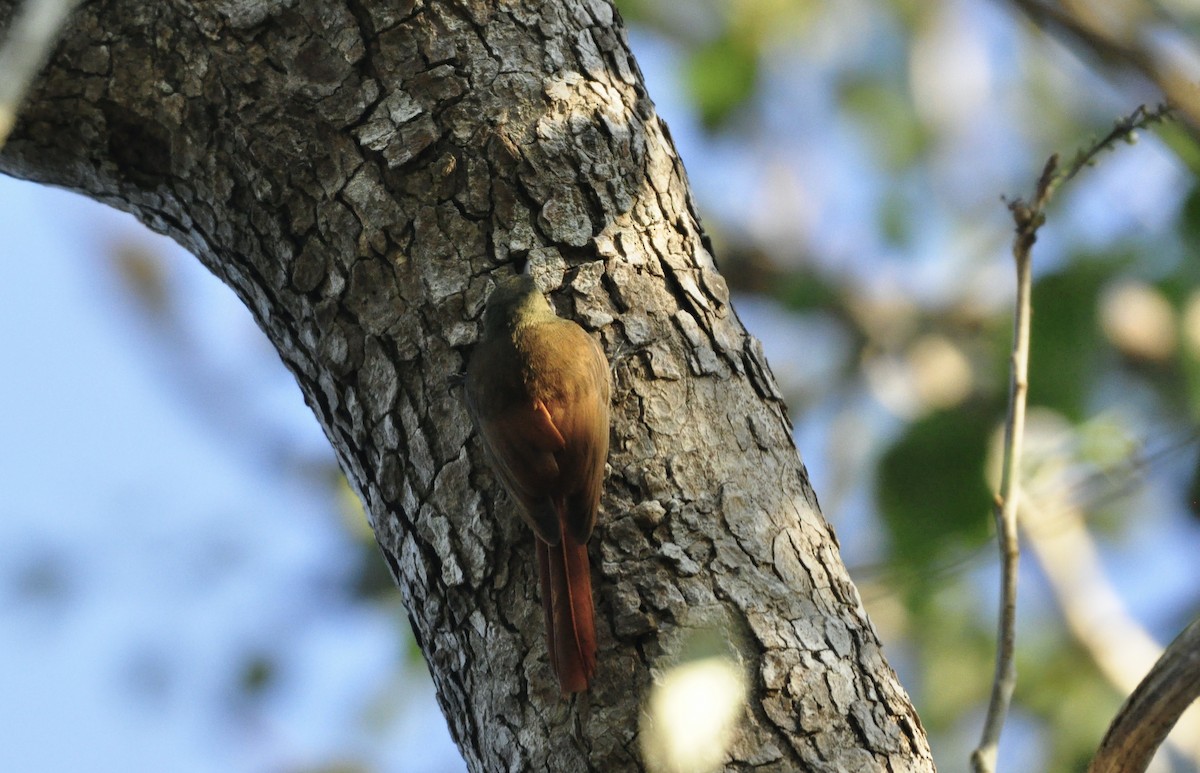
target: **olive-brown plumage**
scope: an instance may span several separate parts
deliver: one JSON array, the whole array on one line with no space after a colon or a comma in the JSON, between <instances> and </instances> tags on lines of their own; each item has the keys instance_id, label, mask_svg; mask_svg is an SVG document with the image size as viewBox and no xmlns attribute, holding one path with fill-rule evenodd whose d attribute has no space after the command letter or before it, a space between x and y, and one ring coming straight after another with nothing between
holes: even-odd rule
<instances>
[{"instance_id":1,"label":"olive-brown plumage","mask_svg":"<svg viewBox=\"0 0 1200 773\"><path fill-rule=\"evenodd\" d=\"M489 297L485 310L483 335L470 360L465 381L467 403L495 471L535 533L550 662L565 693L586 690L594 673L596 649L592 595L586 545L595 524L603 482L609 435L610 376L607 361L599 344L575 323L558 317L528 275L504 278Z\"/></svg>"}]
</instances>

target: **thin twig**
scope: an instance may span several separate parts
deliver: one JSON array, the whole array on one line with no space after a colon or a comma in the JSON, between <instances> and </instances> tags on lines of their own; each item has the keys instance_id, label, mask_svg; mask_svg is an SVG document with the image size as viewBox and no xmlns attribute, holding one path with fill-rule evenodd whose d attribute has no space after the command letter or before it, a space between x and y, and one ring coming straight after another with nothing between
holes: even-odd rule
<instances>
[{"instance_id":1,"label":"thin twig","mask_svg":"<svg viewBox=\"0 0 1200 773\"><path fill-rule=\"evenodd\" d=\"M999 740L1015 686L1015 625L1019 545L1017 529L1017 515L1020 499L1019 471L1024 431L1028 370L1031 305L1031 253L1039 228L1045 223L1045 209L1059 186L1072 179L1084 168L1093 164L1099 154L1121 140L1133 141L1137 129L1163 120L1170 112L1169 106L1161 105L1152 111L1141 106L1125 118L1116 122L1108 134L1076 154L1065 167L1061 167L1057 153L1048 159L1039 178L1030 202L1019 199L1006 202L1017 226L1012 251L1016 267L1017 287L1008 413L1006 420L1001 483L994 505L1002 572L1001 598L995 671L992 690L981 739L971 758L974 773L994 773Z\"/></svg>"},{"instance_id":2,"label":"thin twig","mask_svg":"<svg viewBox=\"0 0 1200 773\"><path fill-rule=\"evenodd\" d=\"M1037 204L1038 209L1042 210L1057 188L1062 184L1072 179L1085 168L1094 165L1101 152L1113 150L1118 142L1131 143L1136 142L1138 130L1169 120L1174 115L1174 108L1166 103L1161 103L1151 110L1144 105L1140 106L1127 116L1115 122L1111 131L1086 148L1080 149L1066 166L1056 173L1046 186L1044 199Z\"/></svg>"},{"instance_id":3,"label":"thin twig","mask_svg":"<svg viewBox=\"0 0 1200 773\"><path fill-rule=\"evenodd\" d=\"M1018 228L1013 250L1017 276L1017 299L1014 318L1014 340L1012 353L1009 404L1005 430L1002 476L994 507L1002 569L1002 583L995 676L981 742L972 755L972 765L976 773L994 772L999 739L1015 685L1015 630L1018 554L1016 514L1020 492L1018 471L1023 440L1027 386L1031 301L1031 250L1044 219L1043 208L1049 199L1051 182L1057 170L1058 157L1055 153L1047 162L1038 183L1031 207L1018 199L1008 205Z\"/></svg>"}]
</instances>

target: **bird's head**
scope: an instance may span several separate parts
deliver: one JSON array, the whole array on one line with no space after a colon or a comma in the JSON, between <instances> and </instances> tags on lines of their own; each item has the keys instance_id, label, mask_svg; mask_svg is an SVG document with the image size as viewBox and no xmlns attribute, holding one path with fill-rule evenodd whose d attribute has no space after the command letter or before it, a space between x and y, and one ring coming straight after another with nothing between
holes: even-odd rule
<instances>
[{"instance_id":1,"label":"bird's head","mask_svg":"<svg viewBox=\"0 0 1200 773\"><path fill-rule=\"evenodd\" d=\"M523 274L501 279L488 299L483 316L484 335L504 332L535 323L547 317L555 317L554 312L530 275Z\"/></svg>"}]
</instances>

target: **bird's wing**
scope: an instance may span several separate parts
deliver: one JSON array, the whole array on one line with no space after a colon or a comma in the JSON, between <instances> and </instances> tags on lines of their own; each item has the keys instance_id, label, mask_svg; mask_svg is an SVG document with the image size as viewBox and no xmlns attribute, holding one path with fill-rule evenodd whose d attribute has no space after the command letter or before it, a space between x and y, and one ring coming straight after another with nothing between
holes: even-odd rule
<instances>
[{"instance_id":1,"label":"bird's wing","mask_svg":"<svg viewBox=\"0 0 1200 773\"><path fill-rule=\"evenodd\" d=\"M560 539L560 527L551 494L561 471L556 456L565 446L564 438L555 425L544 403L533 401L506 406L502 411L488 412L477 417L478 426L496 471L509 492L519 503L523 514L540 538L555 545Z\"/></svg>"},{"instance_id":2,"label":"bird's wing","mask_svg":"<svg viewBox=\"0 0 1200 773\"><path fill-rule=\"evenodd\" d=\"M609 443L610 379L607 361L599 344L580 328L573 325L564 334L569 335L578 355L565 381L570 386L548 404L551 419L564 441L564 448L557 456L562 481L570 481L570 487L562 492L565 496L565 528L581 545L589 539L595 524L602 490Z\"/></svg>"}]
</instances>

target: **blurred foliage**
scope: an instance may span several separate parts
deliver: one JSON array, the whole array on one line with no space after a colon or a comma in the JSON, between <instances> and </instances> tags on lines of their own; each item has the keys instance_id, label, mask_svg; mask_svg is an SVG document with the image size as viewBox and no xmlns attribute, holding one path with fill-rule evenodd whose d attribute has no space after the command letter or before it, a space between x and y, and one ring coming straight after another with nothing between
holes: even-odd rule
<instances>
[{"instance_id":1,"label":"blurred foliage","mask_svg":"<svg viewBox=\"0 0 1200 773\"><path fill-rule=\"evenodd\" d=\"M758 59L753 45L742 38L731 34L706 43L694 52L689 63L687 86L690 97L704 124L711 128L719 127L733 114L749 94L753 93L758 73Z\"/></svg>"},{"instance_id":2,"label":"blurred foliage","mask_svg":"<svg viewBox=\"0 0 1200 773\"><path fill-rule=\"evenodd\" d=\"M919 605L929 598L932 583L940 579L933 569L949 550L978 544L986 538L991 498L981 472L986 457L988 437L995 423L998 404L982 404L970 410L936 412L912 423L898 441L885 451L879 463L878 476L880 514L890 540L892 562L910 570L911 584L906 590L913 604Z\"/></svg>"},{"instance_id":3,"label":"blurred foliage","mask_svg":"<svg viewBox=\"0 0 1200 773\"><path fill-rule=\"evenodd\" d=\"M993 670L991 647L992 632L981 629L965 611L978 603L973 590L956 583L947 583L938 589L931 588L921 612L914 618L919 621L913 628L914 645L918 648L922 674L920 683L912 685L915 700L919 703L922 722L931 727L950 727L961 719L964 707L979 706L988 699L988 682L978 679L978 674ZM939 762L939 768L952 761Z\"/></svg>"},{"instance_id":4,"label":"blurred foliage","mask_svg":"<svg viewBox=\"0 0 1200 773\"><path fill-rule=\"evenodd\" d=\"M862 74L853 74L840 84L839 101L842 107L866 132L873 155L884 168L896 171L907 168L919 160L932 140L928 128L920 120L900 78L893 78L891 82Z\"/></svg>"},{"instance_id":5,"label":"blurred foliage","mask_svg":"<svg viewBox=\"0 0 1200 773\"><path fill-rule=\"evenodd\" d=\"M1082 420L1087 414L1090 383L1087 376L1095 371L1101 351L1100 332L1096 325L1096 300L1103 282L1113 274L1109 265L1083 260L1071 262L1064 270L1044 276L1035 282L1032 301L1037 334L1030 339L1030 374L1029 404L1051 408L1075 420Z\"/></svg>"},{"instance_id":6,"label":"blurred foliage","mask_svg":"<svg viewBox=\"0 0 1200 773\"><path fill-rule=\"evenodd\" d=\"M768 300L794 315L798 330L816 313L831 321L847 367L824 370L826 383L781 384L805 413L795 417L818 491L849 555L879 572L855 572L886 642L917 654L903 678L913 692L942 770L966 770L966 757L940 758L939 749L969 747L980 728L964 718L982 712L992 671L996 571L990 493L1008 386L1013 277L1009 253L1012 225L1001 198L1026 194L1052 151L1067 158L1141 103L1159 100L1152 83L1162 74L1093 44L1167 45L1138 31L1171 28L1173 51L1196 55L1200 6L1124 0L1112 6L1047 2L1066 15L1082 14L1092 38L1066 26L1032 26L1015 4L968 0L857 2L627 2L617 2L626 19L672 47L671 83L650 83L651 96L673 86L690 100L683 115L670 115L720 267L735 292ZM1059 193L1036 245L1029 403L1034 415L1033 494L1088 509L1099 539L1119 553L1190 509L1200 513L1200 476L1194 424L1200 415L1200 191L1200 150L1192 124L1179 120L1145 132L1134 147L1118 146ZM1022 580L1024 624L1015 712L1041 723L1036 739L1005 740L1028 747L1039 770L1082 769L1121 699L1039 596L1048 590ZM1183 583L1165 603L1174 614L1148 614L1170 638L1200 602L1193 583ZM808 352L767 349L778 374L812 371ZM860 416L869 437L839 438L831 413ZM734 144L740 150L723 177L711 180L705 166ZM822 485L855 480L860 490L828 499ZM1146 517L1146 497L1179 509ZM962 383L950 389L930 389L952 377Z\"/></svg>"},{"instance_id":7,"label":"blurred foliage","mask_svg":"<svg viewBox=\"0 0 1200 773\"><path fill-rule=\"evenodd\" d=\"M242 692L248 695L256 695L261 693L269 687L274 682L277 672L277 665L271 656L264 654L260 654L248 660L244 665L240 679Z\"/></svg>"}]
</instances>

